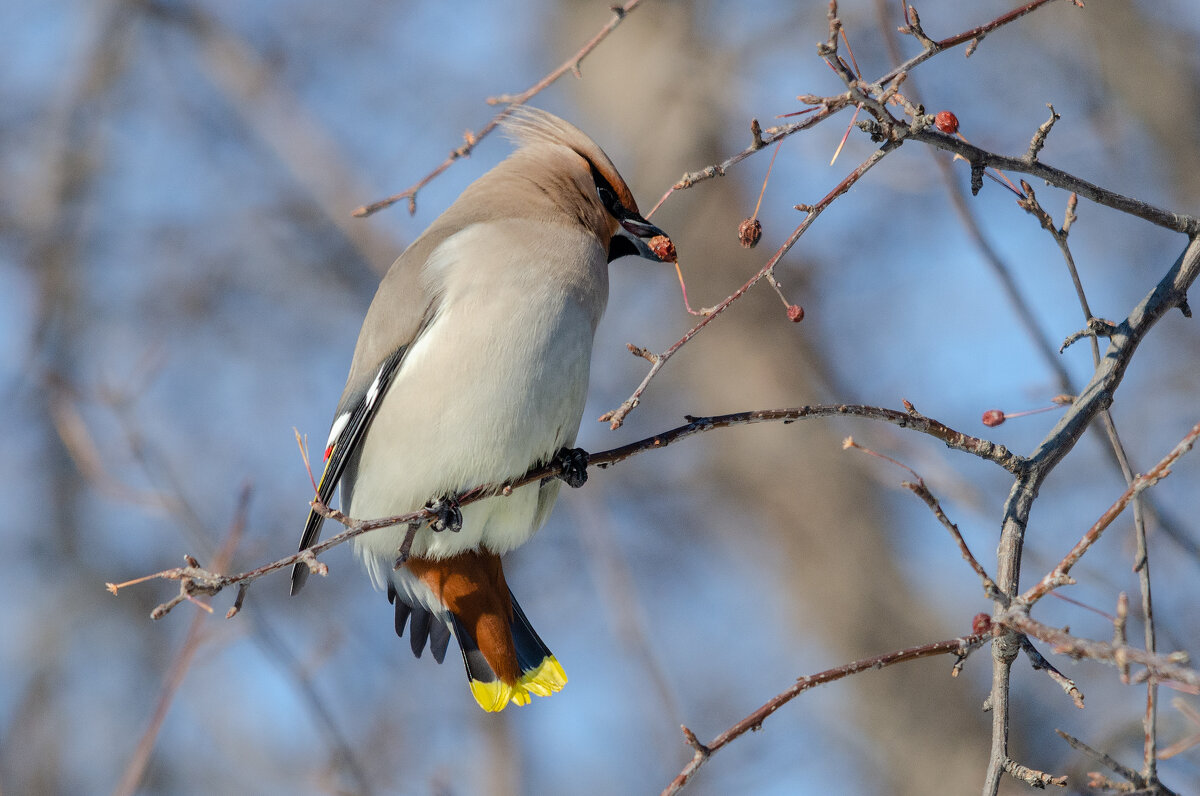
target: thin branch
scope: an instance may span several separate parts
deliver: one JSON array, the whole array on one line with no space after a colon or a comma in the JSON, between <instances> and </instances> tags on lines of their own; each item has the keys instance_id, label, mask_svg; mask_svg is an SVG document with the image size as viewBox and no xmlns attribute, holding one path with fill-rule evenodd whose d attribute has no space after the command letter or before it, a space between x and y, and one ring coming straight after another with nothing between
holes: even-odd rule
<instances>
[{"instance_id":1,"label":"thin branch","mask_svg":"<svg viewBox=\"0 0 1200 796\"><path fill-rule=\"evenodd\" d=\"M892 80L897 75L908 71L937 54L964 43L969 43L966 55L971 55L975 48L985 35L1028 14L1054 0L1034 0L1000 16L987 23L938 41L931 40L923 31L915 8L904 4L909 24L899 31L913 36L926 47L921 53L911 58L882 77L878 82L882 84ZM1078 0L1071 0L1074 4L1079 5Z\"/></svg>"},{"instance_id":2,"label":"thin branch","mask_svg":"<svg viewBox=\"0 0 1200 796\"><path fill-rule=\"evenodd\" d=\"M1018 157L1001 155L983 149L960 139L928 128L912 130L908 137L961 156L976 169L989 168L1025 174L1044 180L1054 186L1075 193L1096 203L1142 219L1157 226L1186 234L1191 238L1200 232L1200 218L1192 215L1172 212L1104 188L1059 169L1023 156Z\"/></svg>"},{"instance_id":3,"label":"thin branch","mask_svg":"<svg viewBox=\"0 0 1200 796\"><path fill-rule=\"evenodd\" d=\"M686 727L682 728L686 743L695 750L693 758L662 792L662 796L678 793L711 756L729 743L747 732L761 729L763 722L785 704L809 689L869 670L875 670L899 663L945 654L956 654L961 660L990 638L990 632L969 635L910 648L856 661L812 675L799 678L793 685L773 698L706 744L701 744L691 730Z\"/></svg>"},{"instance_id":4,"label":"thin branch","mask_svg":"<svg viewBox=\"0 0 1200 796\"><path fill-rule=\"evenodd\" d=\"M1108 408L1136 349L1149 331L1170 309L1187 307L1187 291L1200 273L1200 238L1193 238L1155 288L1130 312L1110 339L1108 349L1092 378L1030 458L1028 471L1018 476L1006 501L999 545L997 582L1004 593L1014 597L1019 589L1022 548L1030 510L1041 485L1061 459L1071 451L1085 430L1100 412ZM1020 648L1014 633L998 637L992 647L994 660L992 690L989 698L993 708L992 745L983 793L989 795L997 793L1008 748L1008 707L1010 667ZM994 612L1001 614L1005 609L998 603Z\"/></svg>"},{"instance_id":5,"label":"thin branch","mask_svg":"<svg viewBox=\"0 0 1200 796\"><path fill-rule=\"evenodd\" d=\"M922 479L919 483L905 482L901 485L910 490L922 500L930 509L938 520L951 534L958 546L961 554L964 559L972 568L981 580L985 595L988 599L1007 601L1007 596L1000 592L996 584L969 549L956 524L951 521L944 512L938 500L928 489Z\"/></svg>"},{"instance_id":6,"label":"thin branch","mask_svg":"<svg viewBox=\"0 0 1200 796\"><path fill-rule=\"evenodd\" d=\"M1192 693L1200 692L1200 671L1187 666L1190 659L1186 652L1179 651L1164 655L1148 652L1140 648L1074 636L1065 630L1049 626L1030 617L1026 609L1015 606L992 618L995 623L1035 637L1052 645L1055 653L1109 664L1119 667L1128 664L1144 667L1144 671L1130 677L1130 682L1138 683L1149 680Z\"/></svg>"},{"instance_id":7,"label":"thin branch","mask_svg":"<svg viewBox=\"0 0 1200 796\"><path fill-rule=\"evenodd\" d=\"M410 215L416 213L416 200L418 192L448 169L455 161L469 156L480 141L494 131L511 112L514 107L523 104L569 72L579 75L580 64L625 18L641 4L642 0L630 0L623 5L612 7L613 17L587 42L572 56L523 92L489 98L488 103L493 105L502 104L508 105L479 130L465 134L463 145L451 151L444 161L416 183L400 193L356 208L351 214L356 217L365 217L407 198Z\"/></svg>"},{"instance_id":8,"label":"thin branch","mask_svg":"<svg viewBox=\"0 0 1200 796\"><path fill-rule=\"evenodd\" d=\"M1039 218L1042 225L1051 235L1059 248L1072 281L1089 333L1094 368L1100 366L1099 335L1110 336L1115 326L1109 322L1094 318L1069 245L1069 231L1076 219L1077 194L1069 195L1062 228L1056 228L1049 214L1038 203L1032 187L1022 180L1026 198L1017 203ZM1156 644L1144 506L1138 490L1132 493L1134 527L1137 549L1134 569L1138 575L1143 607L1143 623L1146 649L1153 654ZM1144 716L1144 761L1143 776L1150 782L1156 781L1157 751L1157 686L1151 681L1147 686L1147 698ZM1135 477L1110 410L1104 409L1099 418L1125 482L1133 490ZM1060 117L1050 105L1051 116L1039 129L1031 143L1026 158L1035 159L1053 125ZM1063 348L1073 341L1069 337Z\"/></svg>"},{"instance_id":9,"label":"thin branch","mask_svg":"<svg viewBox=\"0 0 1200 796\"><path fill-rule=\"evenodd\" d=\"M644 451L660 449L688 437L715 429L768 422L792 423L798 420L817 417L850 416L886 422L932 436L953 449L973 454L1015 473L1022 470L1025 461L1003 446L959 432L910 408L905 412L870 406L839 404L746 412L708 417L687 417L688 423L639 441L588 456L588 465L606 468ZM124 587L155 578L180 581L180 596L156 608L151 617L160 618L181 602L197 595L214 595L230 585L244 585L277 570L304 562L315 573L325 575L328 569L316 556L359 535L381 528L427 521L434 515L427 509L390 517L362 520L354 519L315 500L311 504L321 515L345 525L347 529L306 549L248 571L228 576L202 567L190 557L187 566L167 570L121 583L106 583L108 590L115 595ZM454 497L461 506L490 497L505 495L526 484L557 476L562 468L551 462L510 481L474 487Z\"/></svg>"},{"instance_id":10,"label":"thin branch","mask_svg":"<svg viewBox=\"0 0 1200 796\"><path fill-rule=\"evenodd\" d=\"M762 137L756 137L750 146L722 162L686 173L675 183L673 190L687 189L700 182L726 174L728 168L749 157L767 145L814 126L846 107L856 105L849 95L833 97L819 97L811 95L800 95L800 100L814 106L815 114L803 121L766 129ZM1053 0L1034 0L1019 8L1002 15L989 22L937 42L926 38L926 50L880 77L872 84L865 84L881 93L884 86L891 84L899 77L938 53L966 42L976 42L984 35L1033 11ZM828 41L819 44L818 54L836 53L837 39L835 30ZM910 26L921 29L915 10L906 6L906 11L911 12ZM831 28L840 28L840 21L836 20L836 7L832 9ZM913 32L902 27L901 32Z\"/></svg>"},{"instance_id":11,"label":"thin branch","mask_svg":"<svg viewBox=\"0 0 1200 796\"><path fill-rule=\"evenodd\" d=\"M728 307L762 279L770 274L781 259L788 252L822 212L838 197L842 195L871 168L897 147L896 143L889 142L878 149L840 182L837 186L815 205L806 207L806 216L783 244L761 269L744 284L715 307L705 312L706 316L663 353L657 355L649 371L630 397L617 408L606 413L599 418L600 422L609 422L612 429L619 428L628 414L640 403L641 396L651 381L674 354Z\"/></svg>"},{"instance_id":12,"label":"thin branch","mask_svg":"<svg viewBox=\"0 0 1200 796\"><path fill-rule=\"evenodd\" d=\"M1050 785L1058 787L1067 787L1067 777L1063 775L1057 777L1044 772L1032 769L1009 758L1004 761L1004 772L1034 788L1043 789Z\"/></svg>"},{"instance_id":13,"label":"thin branch","mask_svg":"<svg viewBox=\"0 0 1200 796\"><path fill-rule=\"evenodd\" d=\"M197 613L193 618L183 644L170 664L152 715L119 782L114 790L114 796L133 796L143 778L158 736L169 708L188 671L202 640L202 632L206 617L203 613ZM244 486L240 494L234 516L226 540L215 559L215 566L222 568L227 567L243 534L250 495L250 487Z\"/></svg>"},{"instance_id":14,"label":"thin branch","mask_svg":"<svg viewBox=\"0 0 1200 796\"><path fill-rule=\"evenodd\" d=\"M1084 697L1074 681L1064 675L1055 667L1046 660L1027 637L1021 636L1020 641L1022 650L1029 657L1033 670L1044 670L1064 691L1073 701L1077 708L1084 709Z\"/></svg>"},{"instance_id":15,"label":"thin branch","mask_svg":"<svg viewBox=\"0 0 1200 796\"><path fill-rule=\"evenodd\" d=\"M1054 588L1075 583L1068 573L1072 568L1138 494L1170 475L1172 466L1193 447L1200 434L1200 423L1197 423L1167 455L1147 473L1137 477L1121 495L1088 530L1062 560L1034 586L1021 595L1017 600L1023 605L1028 606L1038 601Z\"/></svg>"},{"instance_id":16,"label":"thin branch","mask_svg":"<svg viewBox=\"0 0 1200 796\"><path fill-rule=\"evenodd\" d=\"M1113 790L1119 792L1137 793L1156 796L1176 796L1174 792L1156 780L1148 780L1137 772L1121 764L1109 755L1093 748L1077 738L1057 728L1055 732L1071 746L1096 760L1128 781L1134 787L1122 786L1097 773L1090 774L1089 788L1096 789Z\"/></svg>"}]
</instances>

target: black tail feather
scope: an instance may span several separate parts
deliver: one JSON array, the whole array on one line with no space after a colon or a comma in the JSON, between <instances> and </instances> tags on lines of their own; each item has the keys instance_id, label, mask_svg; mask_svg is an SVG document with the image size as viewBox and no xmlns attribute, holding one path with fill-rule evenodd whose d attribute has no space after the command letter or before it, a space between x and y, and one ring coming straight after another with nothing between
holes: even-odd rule
<instances>
[{"instance_id":1,"label":"black tail feather","mask_svg":"<svg viewBox=\"0 0 1200 796\"><path fill-rule=\"evenodd\" d=\"M393 586L389 584L388 593L389 600L395 604L394 628L397 635L403 638L406 624L409 624L411 647L416 657L420 658L427 643L434 659L438 664L443 663L451 635L450 628L442 618L434 615L422 607L414 607L409 605L400 598Z\"/></svg>"},{"instance_id":2,"label":"black tail feather","mask_svg":"<svg viewBox=\"0 0 1200 796\"><path fill-rule=\"evenodd\" d=\"M449 620L430 612L422 606L409 606L389 583L388 598L395 606L394 628L398 636L403 637L407 624L411 649L416 657L421 658L427 644L433 657L439 664L443 662L452 635L458 641L469 681L493 683L499 678L480 650L474 638L457 616L451 613L446 614ZM552 653L538 635L514 596L510 593L512 612L510 627L520 670L524 673L537 669Z\"/></svg>"},{"instance_id":3,"label":"black tail feather","mask_svg":"<svg viewBox=\"0 0 1200 796\"><path fill-rule=\"evenodd\" d=\"M513 611L513 618L510 624L519 664L523 672L532 670L539 666L544 659L551 656L551 652L534 630L515 597L510 590L510 595Z\"/></svg>"}]
</instances>

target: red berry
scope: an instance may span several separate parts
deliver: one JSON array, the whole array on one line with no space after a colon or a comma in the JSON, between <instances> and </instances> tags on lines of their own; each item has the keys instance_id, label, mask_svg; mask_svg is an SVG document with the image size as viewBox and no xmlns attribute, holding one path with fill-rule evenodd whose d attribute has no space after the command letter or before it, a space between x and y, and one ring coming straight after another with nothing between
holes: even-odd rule
<instances>
[{"instance_id":1,"label":"red berry","mask_svg":"<svg viewBox=\"0 0 1200 796\"><path fill-rule=\"evenodd\" d=\"M935 127L943 133L952 134L958 132L959 123L957 117L950 111L943 110L937 113L935 117Z\"/></svg>"},{"instance_id":2,"label":"red berry","mask_svg":"<svg viewBox=\"0 0 1200 796\"><path fill-rule=\"evenodd\" d=\"M787 315L790 321L794 323L798 323L804 319L805 313L804 309L800 305L792 304L787 307Z\"/></svg>"},{"instance_id":3,"label":"red berry","mask_svg":"<svg viewBox=\"0 0 1200 796\"><path fill-rule=\"evenodd\" d=\"M997 426L1001 424L1005 421L1006 417L1003 411L996 409L992 409L984 412L982 417L982 421L984 425L991 427Z\"/></svg>"},{"instance_id":4,"label":"red berry","mask_svg":"<svg viewBox=\"0 0 1200 796\"><path fill-rule=\"evenodd\" d=\"M987 632L991 629L992 623L991 617L983 612L975 615L972 622L972 633L979 634Z\"/></svg>"},{"instance_id":5,"label":"red berry","mask_svg":"<svg viewBox=\"0 0 1200 796\"><path fill-rule=\"evenodd\" d=\"M650 239L648 245L655 255L659 257L663 262L677 262L677 255L675 247L672 241L666 235L659 235Z\"/></svg>"}]
</instances>

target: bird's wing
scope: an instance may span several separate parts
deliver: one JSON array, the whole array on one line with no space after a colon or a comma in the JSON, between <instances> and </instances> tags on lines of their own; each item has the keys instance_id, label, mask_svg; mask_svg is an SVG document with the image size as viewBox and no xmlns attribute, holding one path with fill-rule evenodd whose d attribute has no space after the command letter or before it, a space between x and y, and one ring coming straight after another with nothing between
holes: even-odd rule
<instances>
[{"instance_id":1,"label":"bird's wing","mask_svg":"<svg viewBox=\"0 0 1200 796\"><path fill-rule=\"evenodd\" d=\"M359 448L383 396L394 377L409 346L402 346L382 362L374 378L366 389L345 396L331 430L324 453L325 464L316 490L321 503L328 504L348 463ZM299 547L301 551L313 545L318 539L324 517L314 510L310 510ZM304 585L309 571L308 565L302 562L295 565L292 572L291 593L295 594Z\"/></svg>"},{"instance_id":2,"label":"bird's wing","mask_svg":"<svg viewBox=\"0 0 1200 796\"><path fill-rule=\"evenodd\" d=\"M327 506L347 467L360 450L370 425L387 390L401 368L405 356L436 315L439 301L422 282L421 268L434 250L452 234L452 230L435 224L397 259L383 279L369 309L358 340L347 384L340 401L324 453L324 466L316 494ZM324 516L310 510L299 547L303 551L317 542ZM296 594L304 584L309 572L308 564L301 562L292 567L291 594Z\"/></svg>"}]
</instances>

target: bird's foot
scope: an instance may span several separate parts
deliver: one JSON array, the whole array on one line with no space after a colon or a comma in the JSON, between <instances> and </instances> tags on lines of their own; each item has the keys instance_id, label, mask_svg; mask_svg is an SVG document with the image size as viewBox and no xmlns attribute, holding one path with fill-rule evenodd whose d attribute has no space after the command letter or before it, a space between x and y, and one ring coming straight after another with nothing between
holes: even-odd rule
<instances>
[{"instance_id":1,"label":"bird's foot","mask_svg":"<svg viewBox=\"0 0 1200 796\"><path fill-rule=\"evenodd\" d=\"M554 456L554 463L560 467L562 471L557 475L572 488L578 488L584 485L588 479L587 469L589 458L588 452L580 448L563 448Z\"/></svg>"},{"instance_id":2,"label":"bird's foot","mask_svg":"<svg viewBox=\"0 0 1200 796\"><path fill-rule=\"evenodd\" d=\"M461 531L463 520L461 509L457 500L452 497L445 497L428 502L424 508L434 514L430 521L430 527L436 532L448 530L455 532Z\"/></svg>"}]
</instances>

